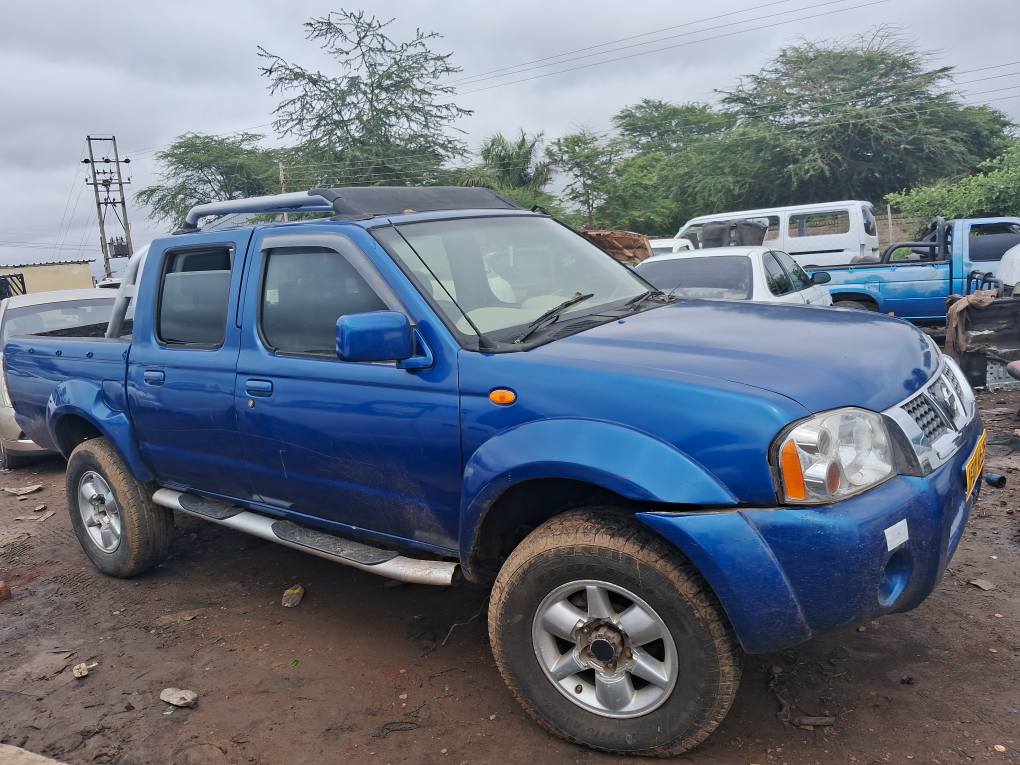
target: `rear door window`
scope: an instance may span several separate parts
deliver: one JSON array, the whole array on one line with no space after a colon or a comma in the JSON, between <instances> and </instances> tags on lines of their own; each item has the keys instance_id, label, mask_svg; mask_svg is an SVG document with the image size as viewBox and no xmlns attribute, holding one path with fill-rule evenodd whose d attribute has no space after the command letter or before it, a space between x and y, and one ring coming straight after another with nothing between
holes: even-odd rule
<instances>
[{"instance_id":1,"label":"rear door window","mask_svg":"<svg viewBox=\"0 0 1020 765\"><path fill-rule=\"evenodd\" d=\"M862 206L863 221L865 233L869 236L877 236L877 222L873 207L869 204L867 204Z\"/></svg>"},{"instance_id":2,"label":"rear door window","mask_svg":"<svg viewBox=\"0 0 1020 765\"><path fill-rule=\"evenodd\" d=\"M782 251L772 251L773 255L788 275L790 279L792 287L792 291L800 291L806 289L812 285L810 278L803 268L786 253Z\"/></svg>"},{"instance_id":3,"label":"rear door window","mask_svg":"<svg viewBox=\"0 0 1020 765\"><path fill-rule=\"evenodd\" d=\"M788 236L796 238L831 235L839 235L849 233L850 229L850 218L848 210L834 210L807 213L791 214L789 219L788 230Z\"/></svg>"},{"instance_id":4,"label":"rear door window","mask_svg":"<svg viewBox=\"0 0 1020 765\"><path fill-rule=\"evenodd\" d=\"M794 291L791 277L787 274L779 263L774 254L770 252L763 255L763 263L767 285L771 293L776 296L781 296Z\"/></svg>"},{"instance_id":5,"label":"rear door window","mask_svg":"<svg viewBox=\"0 0 1020 765\"><path fill-rule=\"evenodd\" d=\"M1000 260L1005 251L1020 243L1020 224L1008 222L980 224L973 224L970 229L969 250L970 260L974 262L995 262Z\"/></svg>"},{"instance_id":6,"label":"rear door window","mask_svg":"<svg viewBox=\"0 0 1020 765\"><path fill-rule=\"evenodd\" d=\"M229 248L210 248L169 253L165 262L158 307L157 336L164 345L212 348L220 346L224 341L228 308L233 250Z\"/></svg>"}]
</instances>

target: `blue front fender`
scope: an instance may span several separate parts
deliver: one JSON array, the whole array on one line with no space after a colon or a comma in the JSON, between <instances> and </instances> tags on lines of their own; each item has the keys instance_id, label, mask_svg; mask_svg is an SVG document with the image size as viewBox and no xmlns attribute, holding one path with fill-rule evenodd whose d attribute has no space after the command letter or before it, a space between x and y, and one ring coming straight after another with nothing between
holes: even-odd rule
<instances>
[{"instance_id":1,"label":"blue front fender","mask_svg":"<svg viewBox=\"0 0 1020 765\"><path fill-rule=\"evenodd\" d=\"M548 478L573 479L602 487L631 500L706 507L729 507L738 503L732 493L703 467L673 446L646 433L614 423L576 418L560 418L528 422L507 430L489 439L470 457L465 468L461 504L461 561L469 561L482 520L494 501L513 485L530 480Z\"/></svg>"},{"instance_id":2,"label":"blue front fender","mask_svg":"<svg viewBox=\"0 0 1020 765\"><path fill-rule=\"evenodd\" d=\"M53 444L60 446L58 435L61 419L70 416L82 418L94 426L114 447L124 460L133 476L140 481L149 481L153 479L153 475L142 459L135 444L132 428L126 412L114 407L122 405L123 401L111 401L101 385L83 380L68 380L56 385L47 404L47 418L49 434Z\"/></svg>"},{"instance_id":3,"label":"blue front fender","mask_svg":"<svg viewBox=\"0 0 1020 765\"><path fill-rule=\"evenodd\" d=\"M706 580L725 610L736 635L747 653L759 653L781 649L808 640L812 632L794 592L773 552L754 526L739 511L669 515L639 512L638 518L673 544L690 560Z\"/></svg>"}]
</instances>

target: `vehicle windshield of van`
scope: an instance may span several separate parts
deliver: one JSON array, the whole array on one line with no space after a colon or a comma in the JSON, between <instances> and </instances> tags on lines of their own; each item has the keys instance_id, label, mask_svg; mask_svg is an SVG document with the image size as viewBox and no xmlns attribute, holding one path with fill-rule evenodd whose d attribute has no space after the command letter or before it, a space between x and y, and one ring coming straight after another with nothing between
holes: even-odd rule
<instances>
[{"instance_id":1,"label":"vehicle windshield of van","mask_svg":"<svg viewBox=\"0 0 1020 765\"><path fill-rule=\"evenodd\" d=\"M450 325L465 335L475 335L475 329L488 338L509 343L540 316L580 294L591 296L564 308L557 316L542 320L545 326L560 325L572 319L627 305L629 301L649 291L647 284L590 242L550 218L527 216L479 217L408 224L373 230L375 237L405 266L423 294L442 312Z\"/></svg>"},{"instance_id":2,"label":"vehicle windshield of van","mask_svg":"<svg viewBox=\"0 0 1020 765\"><path fill-rule=\"evenodd\" d=\"M711 257L686 257L641 263L636 269L638 273L658 288L678 297L711 299L748 300L752 294L752 270L750 258L746 256L728 255Z\"/></svg>"},{"instance_id":3,"label":"vehicle windshield of van","mask_svg":"<svg viewBox=\"0 0 1020 765\"><path fill-rule=\"evenodd\" d=\"M111 293L110 298L54 302L34 305L8 308L4 315L0 348L11 336L33 334L42 334L64 336L102 337L111 316L115 296Z\"/></svg>"}]
</instances>

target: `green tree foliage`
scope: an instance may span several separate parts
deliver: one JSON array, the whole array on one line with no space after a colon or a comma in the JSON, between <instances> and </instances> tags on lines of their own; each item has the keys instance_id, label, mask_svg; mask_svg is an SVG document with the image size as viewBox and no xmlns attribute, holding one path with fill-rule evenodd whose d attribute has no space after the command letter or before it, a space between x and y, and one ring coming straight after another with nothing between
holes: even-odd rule
<instances>
[{"instance_id":1,"label":"green tree foliage","mask_svg":"<svg viewBox=\"0 0 1020 765\"><path fill-rule=\"evenodd\" d=\"M951 218L993 216L1020 216L1020 142L1015 142L999 157L982 164L980 173L954 181L943 181L901 192L889 194L886 199L903 213L923 218L942 216Z\"/></svg>"},{"instance_id":2,"label":"green tree foliage","mask_svg":"<svg viewBox=\"0 0 1020 765\"><path fill-rule=\"evenodd\" d=\"M1003 114L989 107L964 105L955 94L949 67L931 68L926 54L881 28L869 37L837 42L806 42L785 48L758 73L742 79L733 90L724 93L719 108L697 103L677 104L648 99L622 110L612 118L624 150L615 152L611 169L602 168L598 190L585 196L594 201L585 217L594 224L657 233L669 232L692 215L758 207L854 198L878 201L892 191L968 174L1004 150L1011 124ZM569 186L563 201L578 205L578 189Z\"/></svg>"},{"instance_id":3,"label":"green tree foliage","mask_svg":"<svg viewBox=\"0 0 1020 765\"><path fill-rule=\"evenodd\" d=\"M565 174L566 182L560 197L569 206L580 212L584 225L591 227L596 225L597 215L606 199L612 178L615 164L622 153L622 147L618 141L606 141L588 128L556 139L546 150L547 156L554 167Z\"/></svg>"},{"instance_id":4,"label":"green tree foliage","mask_svg":"<svg viewBox=\"0 0 1020 765\"><path fill-rule=\"evenodd\" d=\"M464 143L451 134L453 121L471 113L451 101L454 89L443 80L461 70L450 63L450 54L435 53L431 46L439 35L418 30L410 40L395 42L384 31L393 21L382 21L361 11L340 10L304 23L306 37L336 62L336 75L286 60L260 46L258 52L265 63L259 70L269 80L269 91L283 99L275 110L275 128L281 136L298 138L307 163L302 185L401 184L435 182L445 162L464 154Z\"/></svg>"},{"instance_id":5,"label":"green tree foliage","mask_svg":"<svg viewBox=\"0 0 1020 765\"><path fill-rule=\"evenodd\" d=\"M613 123L622 138L630 148L638 152L661 151L674 151L685 147L700 136L713 135L731 126L733 119L730 115L719 111L704 103L675 104L660 100L644 99L638 104L624 108L613 117Z\"/></svg>"},{"instance_id":6,"label":"green tree foliage","mask_svg":"<svg viewBox=\"0 0 1020 765\"><path fill-rule=\"evenodd\" d=\"M893 190L973 171L979 164L1003 151L1008 119L990 107L963 105L954 93L950 67L929 67L927 55L885 28L871 35L848 42L803 43L786 48L759 73L745 78L721 100L736 119L736 126L711 148L705 162L720 161L715 172L701 162L701 187L717 198L730 198L737 206L811 202L850 197L877 200ZM731 174L750 176L743 188L724 176Z\"/></svg>"},{"instance_id":7,"label":"green tree foliage","mask_svg":"<svg viewBox=\"0 0 1020 765\"><path fill-rule=\"evenodd\" d=\"M158 182L139 191L137 197L139 202L149 207L152 218L173 224L179 222L193 205L222 199L235 199L272 193L278 190L278 152L260 147L261 135L248 133L232 136L221 136L190 133L178 137L171 146L157 153L155 157L162 167Z\"/></svg>"},{"instance_id":8,"label":"green tree foliage","mask_svg":"<svg viewBox=\"0 0 1020 765\"><path fill-rule=\"evenodd\" d=\"M536 192L541 191L548 183L551 172L551 163L542 159L541 147L542 133L529 136L522 128L517 137L512 139L499 132L489 137L483 144L480 151L481 164L467 171L465 177L469 180L472 176L478 181L483 182L474 185L488 185L494 188L505 189L524 189Z\"/></svg>"}]
</instances>

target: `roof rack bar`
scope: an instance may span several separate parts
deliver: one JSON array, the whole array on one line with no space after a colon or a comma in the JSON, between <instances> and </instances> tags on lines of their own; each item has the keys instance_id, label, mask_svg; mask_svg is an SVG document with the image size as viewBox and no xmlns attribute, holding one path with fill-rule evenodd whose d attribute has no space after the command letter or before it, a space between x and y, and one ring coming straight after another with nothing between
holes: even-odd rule
<instances>
[{"instance_id":1,"label":"roof rack bar","mask_svg":"<svg viewBox=\"0 0 1020 765\"><path fill-rule=\"evenodd\" d=\"M198 221L207 216L243 213L321 212L334 212L334 206L331 200L318 193L310 192L293 192L281 194L253 197L244 199L213 202L194 206L188 213L180 231L193 231L197 229Z\"/></svg>"}]
</instances>

